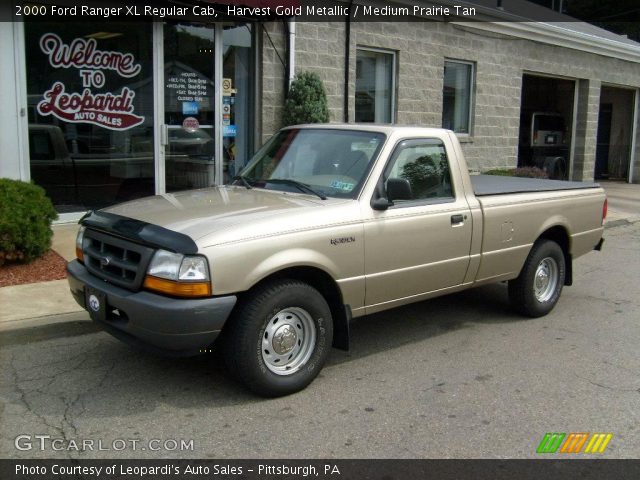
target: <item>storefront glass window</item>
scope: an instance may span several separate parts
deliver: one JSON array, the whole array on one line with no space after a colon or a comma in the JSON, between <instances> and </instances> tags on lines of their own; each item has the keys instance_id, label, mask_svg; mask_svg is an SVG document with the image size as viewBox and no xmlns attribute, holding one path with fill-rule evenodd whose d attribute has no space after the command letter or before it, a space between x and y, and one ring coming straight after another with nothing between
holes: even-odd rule
<instances>
[{"instance_id":1,"label":"storefront glass window","mask_svg":"<svg viewBox=\"0 0 640 480\"><path fill-rule=\"evenodd\" d=\"M222 85L223 103L222 121L223 135L224 181L228 182L245 166L249 159L252 151L253 130L252 125L253 113L253 65L252 32L250 24L238 24L240 25L225 26L223 32L223 81Z\"/></svg>"},{"instance_id":2,"label":"storefront glass window","mask_svg":"<svg viewBox=\"0 0 640 480\"><path fill-rule=\"evenodd\" d=\"M214 87L215 83L214 70L214 27L198 24L179 23L164 25L165 122L167 130L168 142L165 151L166 192L205 187L215 184Z\"/></svg>"},{"instance_id":3,"label":"storefront glass window","mask_svg":"<svg viewBox=\"0 0 640 480\"><path fill-rule=\"evenodd\" d=\"M64 23L34 23L25 25L29 136L31 179L44 188L59 212L72 212L98 208L154 193L152 44L151 24L141 23L132 28L132 24L83 22L78 24Z\"/></svg>"}]
</instances>

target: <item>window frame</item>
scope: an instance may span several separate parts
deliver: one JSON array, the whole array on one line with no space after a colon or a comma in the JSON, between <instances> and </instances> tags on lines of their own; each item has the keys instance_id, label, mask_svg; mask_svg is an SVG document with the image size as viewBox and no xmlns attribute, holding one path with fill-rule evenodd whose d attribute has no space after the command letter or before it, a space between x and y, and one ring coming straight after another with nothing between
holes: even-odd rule
<instances>
[{"instance_id":1,"label":"window frame","mask_svg":"<svg viewBox=\"0 0 640 480\"><path fill-rule=\"evenodd\" d=\"M457 59L446 57L445 56L443 66L443 72L442 103L442 114L444 114L444 90L445 86L444 81L444 70L448 63L466 65L470 66L470 72L469 79L470 83L469 88L469 109L467 121L468 123L468 132L456 132L452 130L457 137L464 139L469 139L473 138L474 126L476 87L476 62L473 61ZM444 127L444 122L442 117L441 122L442 129Z\"/></svg>"},{"instance_id":2,"label":"window frame","mask_svg":"<svg viewBox=\"0 0 640 480\"><path fill-rule=\"evenodd\" d=\"M360 45L356 45L356 71L357 69L358 52L363 51L391 55L391 84L390 88L391 94L391 103L390 108L391 118L389 122L360 122L358 123L373 124L395 124L397 121L397 92L398 52L395 50ZM356 111L355 98L357 91L357 71L354 77L354 120L355 122Z\"/></svg>"},{"instance_id":3,"label":"window frame","mask_svg":"<svg viewBox=\"0 0 640 480\"><path fill-rule=\"evenodd\" d=\"M391 153L378 180L376 189L371 199L371 202L377 198L380 185L386 195L386 180L398 157L403 149L425 144L429 142L437 142L443 146L446 154L452 195L449 197L430 197L418 199L402 201L402 203L394 203L389 205L389 209L414 207L419 206L437 205L457 202L457 194L452 175L451 164L449 160L450 157L446 142L441 138L437 137L419 138L411 137L398 140Z\"/></svg>"}]
</instances>

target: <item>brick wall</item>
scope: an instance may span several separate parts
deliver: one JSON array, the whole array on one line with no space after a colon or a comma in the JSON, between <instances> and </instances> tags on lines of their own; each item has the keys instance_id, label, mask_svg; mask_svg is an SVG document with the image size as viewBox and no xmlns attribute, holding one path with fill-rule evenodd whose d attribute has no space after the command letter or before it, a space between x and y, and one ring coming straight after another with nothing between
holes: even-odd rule
<instances>
[{"instance_id":1,"label":"brick wall","mask_svg":"<svg viewBox=\"0 0 640 480\"><path fill-rule=\"evenodd\" d=\"M527 40L476 32L452 24L424 22L420 23L352 23L350 50L349 119L354 120L356 51L357 46L394 50L397 54L397 123L441 127L444 58L475 62L476 68L475 95L472 136L462 144L470 168L479 170L515 166L517 162L520 104L523 73L536 73L578 79L578 117L576 125L574 179L593 179L600 86L602 82L640 87L640 64L633 63L561 47L541 44ZM332 122L340 122L343 118L344 49L345 28L343 23L298 23L296 39L296 71L309 70L318 72L326 85ZM281 112L282 82L275 81L274 90L265 91L263 122L263 134L267 136L277 129L278 117ZM263 55L264 83L270 88L275 68L271 46L264 42ZM282 26L266 25L274 35L283 34Z\"/></svg>"},{"instance_id":2,"label":"brick wall","mask_svg":"<svg viewBox=\"0 0 640 480\"><path fill-rule=\"evenodd\" d=\"M574 164L572 180L592 180L595 163L596 142L598 118L600 93L601 82L594 80L580 80L578 83L578 103L575 136Z\"/></svg>"}]
</instances>

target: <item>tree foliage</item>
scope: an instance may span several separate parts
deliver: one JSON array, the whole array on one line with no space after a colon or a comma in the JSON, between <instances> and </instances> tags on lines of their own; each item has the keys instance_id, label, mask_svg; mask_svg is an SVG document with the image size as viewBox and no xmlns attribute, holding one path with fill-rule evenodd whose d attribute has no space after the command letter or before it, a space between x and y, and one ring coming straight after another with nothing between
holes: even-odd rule
<instances>
[{"instance_id":1,"label":"tree foliage","mask_svg":"<svg viewBox=\"0 0 640 480\"><path fill-rule=\"evenodd\" d=\"M309 123L325 123L329 121L329 115L326 92L320 77L316 73L310 72L300 72L295 78L291 84L288 97L285 103L285 108L283 118L283 122L284 126Z\"/></svg>"}]
</instances>

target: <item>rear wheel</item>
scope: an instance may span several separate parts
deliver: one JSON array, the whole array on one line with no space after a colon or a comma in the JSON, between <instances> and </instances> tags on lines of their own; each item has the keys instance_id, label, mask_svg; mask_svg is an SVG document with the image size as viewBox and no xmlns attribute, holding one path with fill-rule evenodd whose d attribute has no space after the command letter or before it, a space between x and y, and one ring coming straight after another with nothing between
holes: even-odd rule
<instances>
[{"instance_id":1,"label":"rear wheel","mask_svg":"<svg viewBox=\"0 0 640 480\"><path fill-rule=\"evenodd\" d=\"M239 305L225 332L225 357L228 367L235 376L251 390L263 396L278 396L290 394L305 388L317 375L326 361L333 334L331 312L325 300L319 292L307 284L296 280L278 280L259 286Z\"/></svg>"},{"instance_id":2,"label":"rear wheel","mask_svg":"<svg viewBox=\"0 0 640 480\"><path fill-rule=\"evenodd\" d=\"M524 315L535 317L544 316L552 310L559 299L565 279L566 269L564 253L558 244L550 240L541 240L535 243L518 278L510 281L508 289L510 302L514 309Z\"/></svg>"}]
</instances>

